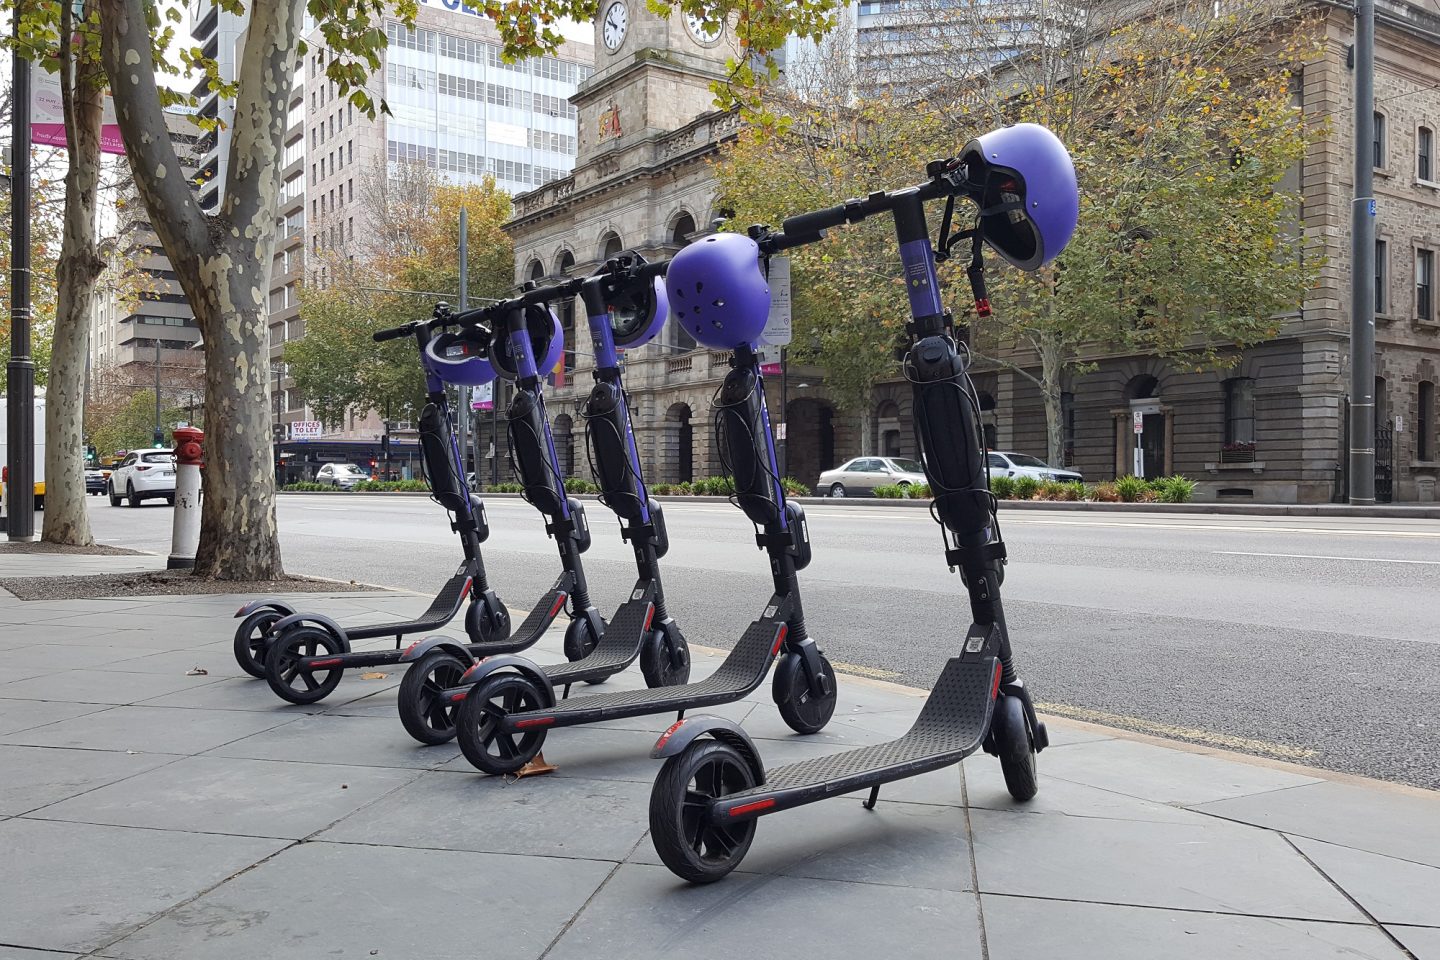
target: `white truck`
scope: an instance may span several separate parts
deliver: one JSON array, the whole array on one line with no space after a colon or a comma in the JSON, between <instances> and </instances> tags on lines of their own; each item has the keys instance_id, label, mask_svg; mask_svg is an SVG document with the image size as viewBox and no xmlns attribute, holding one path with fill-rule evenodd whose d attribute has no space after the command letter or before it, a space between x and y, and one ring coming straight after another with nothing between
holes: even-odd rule
<instances>
[{"instance_id":1,"label":"white truck","mask_svg":"<svg viewBox=\"0 0 1440 960\"><path fill-rule=\"evenodd\" d=\"M45 486L44 472L45 458L46 402L43 388L37 388L34 403L34 497L36 510L43 509ZM7 512L9 507L8 442L8 399L0 395L0 514Z\"/></svg>"}]
</instances>

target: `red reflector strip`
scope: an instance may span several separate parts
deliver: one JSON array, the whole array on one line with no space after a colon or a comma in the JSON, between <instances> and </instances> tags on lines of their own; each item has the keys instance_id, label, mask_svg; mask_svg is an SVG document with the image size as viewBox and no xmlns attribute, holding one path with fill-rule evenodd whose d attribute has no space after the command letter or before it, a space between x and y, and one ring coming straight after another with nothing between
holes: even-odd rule
<instances>
[{"instance_id":1,"label":"red reflector strip","mask_svg":"<svg viewBox=\"0 0 1440 960\"><path fill-rule=\"evenodd\" d=\"M406 648L402 655L402 660L409 657L410 655L423 641L415 641Z\"/></svg>"},{"instance_id":2,"label":"red reflector strip","mask_svg":"<svg viewBox=\"0 0 1440 960\"><path fill-rule=\"evenodd\" d=\"M979 317L989 317L992 313L992 309L988 298L976 299L976 312Z\"/></svg>"},{"instance_id":3,"label":"red reflector strip","mask_svg":"<svg viewBox=\"0 0 1440 960\"><path fill-rule=\"evenodd\" d=\"M518 721L515 725L517 729L551 725L555 722L555 718L551 717L541 717L522 720Z\"/></svg>"},{"instance_id":4,"label":"red reflector strip","mask_svg":"<svg viewBox=\"0 0 1440 960\"><path fill-rule=\"evenodd\" d=\"M788 624L781 624L779 629L770 654L772 658L777 654L788 632Z\"/></svg>"},{"instance_id":5,"label":"red reflector strip","mask_svg":"<svg viewBox=\"0 0 1440 960\"><path fill-rule=\"evenodd\" d=\"M664 732L655 745L655 750L664 746L668 739L684 725L685 721L681 720L673 724Z\"/></svg>"},{"instance_id":6,"label":"red reflector strip","mask_svg":"<svg viewBox=\"0 0 1440 960\"><path fill-rule=\"evenodd\" d=\"M467 578L461 592L460 599L463 601L469 594L472 588L473 578Z\"/></svg>"},{"instance_id":7,"label":"red reflector strip","mask_svg":"<svg viewBox=\"0 0 1440 960\"><path fill-rule=\"evenodd\" d=\"M459 702L464 701L467 697L469 691L461 691L450 695L450 702Z\"/></svg>"},{"instance_id":8,"label":"red reflector strip","mask_svg":"<svg viewBox=\"0 0 1440 960\"><path fill-rule=\"evenodd\" d=\"M776 805L776 800L773 798L766 799L744 804L731 808L728 812L728 816L733 817L741 816L748 813L771 808Z\"/></svg>"},{"instance_id":9,"label":"red reflector strip","mask_svg":"<svg viewBox=\"0 0 1440 960\"><path fill-rule=\"evenodd\" d=\"M548 614L548 618L554 618L563 606L568 596L563 592L561 592L550 610Z\"/></svg>"},{"instance_id":10,"label":"red reflector strip","mask_svg":"<svg viewBox=\"0 0 1440 960\"><path fill-rule=\"evenodd\" d=\"M316 669L337 666L344 662L341 658L330 659L313 661L307 665L309 669Z\"/></svg>"},{"instance_id":11,"label":"red reflector strip","mask_svg":"<svg viewBox=\"0 0 1440 960\"><path fill-rule=\"evenodd\" d=\"M1002 669L1002 665L997 662L994 673L990 695L991 699L996 698L1001 681Z\"/></svg>"},{"instance_id":12,"label":"red reflector strip","mask_svg":"<svg viewBox=\"0 0 1440 960\"><path fill-rule=\"evenodd\" d=\"M655 610L654 606L652 603L648 608L644 626L642 632L648 631L650 628L652 623Z\"/></svg>"}]
</instances>

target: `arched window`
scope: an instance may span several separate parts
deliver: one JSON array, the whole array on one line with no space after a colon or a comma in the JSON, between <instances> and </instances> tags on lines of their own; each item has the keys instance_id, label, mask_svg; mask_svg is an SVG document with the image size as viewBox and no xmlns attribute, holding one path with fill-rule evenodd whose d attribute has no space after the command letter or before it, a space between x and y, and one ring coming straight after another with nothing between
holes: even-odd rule
<instances>
[{"instance_id":1,"label":"arched window","mask_svg":"<svg viewBox=\"0 0 1440 960\"><path fill-rule=\"evenodd\" d=\"M537 259L532 261L527 269L526 274L527 279L533 281L538 281L544 278L545 272L543 264Z\"/></svg>"},{"instance_id":2,"label":"arched window","mask_svg":"<svg viewBox=\"0 0 1440 960\"><path fill-rule=\"evenodd\" d=\"M1429 461L1435 458L1435 418L1436 412L1435 385L1433 381L1421 381L1418 386L1416 425L1416 459L1420 461Z\"/></svg>"},{"instance_id":3,"label":"arched window","mask_svg":"<svg viewBox=\"0 0 1440 960\"><path fill-rule=\"evenodd\" d=\"M1254 391L1254 379L1241 377L1229 379L1224 382L1225 394L1225 418L1224 441L1226 445L1239 444L1253 444L1255 440L1254 422L1255 418Z\"/></svg>"},{"instance_id":4,"label":"arched window","mask_svg":"<svg viewBox=\"0 0 1440 960\"><path fill-rule=\"evenodd\" d=\"M695 221L690 214L684 213L675 222L671 232L671 242L677 245L683 246L687 244L689 235L696 231Z\"/></svg>"},{"instance_id":5,"label":"arched window","mask_svg":"<svg viewBox=\"0 0 1440 960\"><path fill-rule=\"evenodd\" d=\"M619 254L625 249L622 240L617 234L612 231L605 236L602 242L601 260L607 260Z\"/></svg>"}]
</instances>

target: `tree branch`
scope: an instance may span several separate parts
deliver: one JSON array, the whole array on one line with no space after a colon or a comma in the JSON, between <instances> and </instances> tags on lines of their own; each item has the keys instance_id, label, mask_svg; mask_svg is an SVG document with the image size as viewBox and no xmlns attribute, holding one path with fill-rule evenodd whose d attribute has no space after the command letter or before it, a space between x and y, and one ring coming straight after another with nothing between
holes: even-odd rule
<instances>
[{"instance_id":1,"label":"tree branch","mask_svg":"<svg viewBox=\"0 0 1440 960\"><path fill-rule=\"evenodd\" d=\"M168 252L185 251L184 257L212 256L214 248L206 217L197 204L169 134L154 73L152 43L148 29L143 0L101 0L101 55L116 107L116 119L124 141L137 186L152 214L150 219Z\"/></svg>"},{"instance_id":2,"label":"tree branch","mask_svg":"<svg viewBox=\"0 0 1440 960\"><path fill-rule=\"evenodd\" d=\"M972 347L971 352L974 357L991 363L1020 375L1031 382L1043 394L1047 388L1044 382L1018 364L1005 358L980 352Z\"/></svg>"}]
</instances>

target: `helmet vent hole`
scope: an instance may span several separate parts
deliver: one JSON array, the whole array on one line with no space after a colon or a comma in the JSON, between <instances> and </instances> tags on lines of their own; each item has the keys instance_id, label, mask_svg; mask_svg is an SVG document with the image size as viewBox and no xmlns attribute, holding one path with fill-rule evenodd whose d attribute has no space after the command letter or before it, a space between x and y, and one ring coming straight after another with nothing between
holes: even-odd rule
<instances>
[{"instance_id":1,"label":"helmet vent hole","mask_svg":"<svg viewBox=\"0 0 1440 960\"><path fill-rule=\"evenodd\" d=\"M699 293L703 290L703 281L696 281L696 292Z\"/></svg>"},{"instance_id":2,"label":"helmet vent hole","mask_svg":"<svg viewBox=\"0 0 1440 960\"><path fill-rule=\"evenodd\" d=\"M723 298L718 298L714 300L712 305L719 308L723 308L725 306L725 302Z\"/></svg>"},{"instance_id":3,"label":"helmet vent hole","mask_svg":"<svg viewBox=\"0 0 1440 960\"><path fill-rule=\"evenodd\" d=\"M711 321L712 325L718 330L723 330L723 324L721 320L715 320Z\"/></svg>"}]
</instances>

